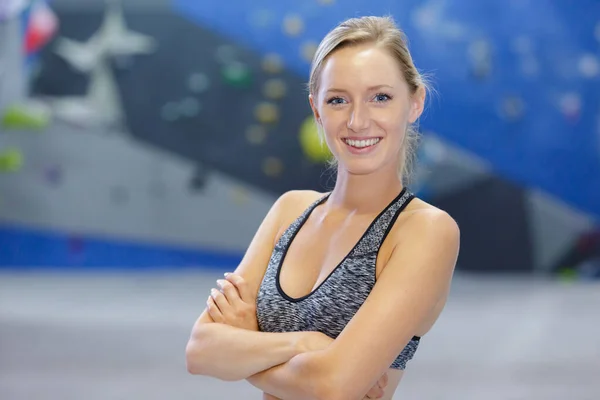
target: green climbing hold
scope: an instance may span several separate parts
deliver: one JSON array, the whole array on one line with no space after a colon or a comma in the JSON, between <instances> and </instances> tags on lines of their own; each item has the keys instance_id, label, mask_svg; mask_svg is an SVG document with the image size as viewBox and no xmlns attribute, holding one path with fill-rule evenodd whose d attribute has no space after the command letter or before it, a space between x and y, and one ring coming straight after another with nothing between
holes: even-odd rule
<instances>
[{"instance_id":1,"label":"green climbing hold","mask_svg":"<svg viewBox=\"0 0 600 400\"><path fill-rule=\"evenodd\" d=\"M577 280L578 278L578 274L576 270L572 268L562 268L559 272L559 280L566 283L573 282Z\"/></svg>"},{"instance_id":2,"label":"green climbing hold","mask_svg":"<svg viewBox=\"0 0 600 400\"><path fill-rule=\"evenodd\" d=\"M222 70L222 76L224 80L227 84L237 88L246 88L252 85L252 76L250 68L244 64L236 61L237 62L232 62L225 65Z\"/></svg>"},{"instance_id":3,"label":"green climbing hold","mask_svg":"<svg viewBox=\"0 0 600 400\"><path fill-rule=\"evenodd\" d=\"M30 104L16 104L6 108L2 115L1 124L3 128L18 130L41 130L47 127L50 121L50 113L46 108Z\"/></svg>"},{"instance_id":4,"label":"green climbing hold","mask_svg":"<svg viewBox=\"0 0 600 400\"><path fill-rule=\"evenodd\" d=\"M21 152L17 149L9 149L0 152L0 172L16 172L22 167L23 163L23 156Z\"/></svg>"}]
</instances>

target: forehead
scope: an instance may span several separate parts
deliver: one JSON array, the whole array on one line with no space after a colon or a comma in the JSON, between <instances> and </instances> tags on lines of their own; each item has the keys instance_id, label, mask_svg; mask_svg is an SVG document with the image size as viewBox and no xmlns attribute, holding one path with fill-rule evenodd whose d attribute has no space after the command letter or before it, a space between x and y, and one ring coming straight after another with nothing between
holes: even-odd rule
<instances>
[{"instance_id":1,"label":"forehead","mask_svg":"<svg viewBox=\"0 0 600 400\"><path fill-rule=\"evenodd\" d=\"M359 46L351 46L340 49L331 54L327 59L322 69L320 78L321 84L321 89L327 90L330 87L366 86L367 87L379 85L384 85L397 86L404 81L398 62L386 49L372 45L363 45Z\"/></svg>"}]
</instances>

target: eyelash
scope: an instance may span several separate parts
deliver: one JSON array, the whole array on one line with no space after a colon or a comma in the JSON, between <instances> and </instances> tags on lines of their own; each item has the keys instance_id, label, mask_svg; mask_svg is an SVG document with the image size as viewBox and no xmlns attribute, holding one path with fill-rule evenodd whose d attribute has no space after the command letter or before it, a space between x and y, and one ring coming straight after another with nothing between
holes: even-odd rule
<instances>
[{"instance_id":1,"label":"eyelash","mask_svg":"<svg viewBox=\"0 0 600 400\"><path fill-rule=\"evenodd\" d=\"M394 98L390 95L385 93L379 93L374 96L376 98L383 96L387 97L385 98L387 99L379 101L380 102L386 102L391 100ZM334 103L335 100L342 100L342 98L337 96L330 98L327 102L327 104L336 105L340 105L340 103Z\"/></svg>"}]
</instances>

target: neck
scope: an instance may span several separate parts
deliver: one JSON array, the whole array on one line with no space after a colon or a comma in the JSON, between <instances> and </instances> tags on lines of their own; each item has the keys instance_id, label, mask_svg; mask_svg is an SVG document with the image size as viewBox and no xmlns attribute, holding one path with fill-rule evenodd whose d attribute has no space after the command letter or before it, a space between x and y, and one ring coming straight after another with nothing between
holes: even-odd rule
<instances>
[{"instance_id":1,"label":"neck","mask_svg":"<svg viewBox=\"0 0 600 400\"><path fill-rule=\"evenodd\" d=\"M403 188L402 182L394 171L381 170L372 174L364 175L354 175L345 170L338 168L336 184L327 202L329 207L337 210L361 214L369 214L378 213L392 201L400 192Z\"/></svg>"}]
</instances>

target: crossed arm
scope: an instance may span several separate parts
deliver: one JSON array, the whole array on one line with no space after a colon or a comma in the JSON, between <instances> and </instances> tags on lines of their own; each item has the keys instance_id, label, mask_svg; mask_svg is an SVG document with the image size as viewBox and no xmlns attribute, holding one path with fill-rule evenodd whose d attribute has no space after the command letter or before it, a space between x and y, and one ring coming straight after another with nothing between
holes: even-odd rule
<instances>
[{"instance_id":1,"label":"crossed arm","mask_svg":"<svg viewBox=\"0 0 600 400\"><path fill-rule=\"evenodd\" d=\"M436 318L446 300L458 252L459 234L455 223L446 213L425 211L411 217L411 235L396 245L391 257L366 301L337 339L327 344L314 345L314 332L268 333L211 322L210 314L206 311L195 326L186 352L189 372L218 377L227 380L245 379L266 393L288 400L336 400L361 399L373 388L414 334L424 322ZM261 282L243 268L232 276L241 275L247 282ZM221 308L209 298L208 311L212 307ZM251 289L252 294L257 292L257 286ZM241 298L253 295L240 293Z\"/></svg>"},{"instance_id":2,"label":"crossed arm","mask_svg":"<svg viewBox=\"0 0 600 400\"><path fill-rule=\"evenodd\" d=\"M207 312L201 317L193 331L187 350L188 369L191 373L211 376L230 381L246 379L252 384L266 393L274 393L272 383L287 379L276 366L281 365L298 355L326 349L334 340L318 332L265 333L257 331L256 312L253 306L255 302L245 280L237 274L229 274L227 281L219 280L218 284L222 288L222 292L212 294L207 301ZM384 390L387 385L387 374L384 374L368 392L365 398L376 399L384 395ZM299 376L299 383L292 386L302 387L307 385ZM310 395L306 394L303 398L310 399ZM279 400L272 396L267 399Z\"/></svg>"}]
</instances>

